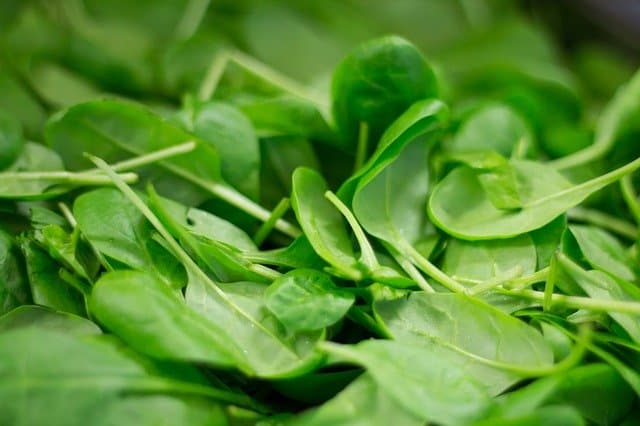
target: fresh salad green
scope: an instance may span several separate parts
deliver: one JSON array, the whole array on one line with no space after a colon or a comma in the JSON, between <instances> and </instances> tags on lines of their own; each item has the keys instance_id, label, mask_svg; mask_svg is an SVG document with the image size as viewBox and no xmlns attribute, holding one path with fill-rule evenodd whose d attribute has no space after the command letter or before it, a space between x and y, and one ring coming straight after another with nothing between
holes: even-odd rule
<instances>
[{"instance_id":1,"label":"fresh salad green","mask_svg":"<svg viewBox=\"0 0 640 426\"><path fill-rule=\"evenodd\" d=\"M542 24L526 17L516 3L493 0L435 0L287 2L283 0L5 1L0 1L0 425L259 425L263 426L412 425L633 425L640 417L640 179L640 74L633 60L605 46L585 42L573 53L560 50Z\"/></svg>"}]
</instances>

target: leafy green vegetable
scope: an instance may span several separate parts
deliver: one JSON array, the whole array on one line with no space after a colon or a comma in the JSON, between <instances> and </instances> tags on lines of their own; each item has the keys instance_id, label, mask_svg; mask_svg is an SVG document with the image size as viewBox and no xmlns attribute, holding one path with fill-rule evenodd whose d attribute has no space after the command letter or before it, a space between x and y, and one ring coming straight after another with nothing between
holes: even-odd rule
<instances>
[{"instance_id":1,"label":"leafy green vegetable","mask_svg":"<svg viewBox=\"0 0 640 426\"><path fill-rule=\"evenodd\" d=\"M327 275L313 270L296 269L275 280L265 292L265 305L290 331L316 330L332 325L343 317L354 302L354 295L335 286Z\"/></svg>"},{"instance_id":2,"label":"leafy green vegetable","mask_svg":"<svg viewBox=\"0 0 640 426\"><path fill-rule=\"evenodd\" d=\"M437 96L437 84L433 72L418 49L408 41L396 36L390 36L370 41L360 46L352 52L336 68L332 80L333 113L338 127L347 141L355 141L360 122L368 124L370 137L373 143L397 117L415 101Z\"/></svg>"},{"instance_id":3,"label":"leafy green vegetable","mask_svg":"<svg viewBox=\"0 0 640 426\"><path fill-rule=\"evenodd\" d=\"M14 425L414 425L635 425L640 412L639 177L639 60L632 50L612 44L624 26L612 19L605 24L621 30L603 39L572 2L536 5L535 14L523 2L412 0L241 1L99 0L40 2L0 0L0 351L0 424Z\"/></svg>"}]
</instances>

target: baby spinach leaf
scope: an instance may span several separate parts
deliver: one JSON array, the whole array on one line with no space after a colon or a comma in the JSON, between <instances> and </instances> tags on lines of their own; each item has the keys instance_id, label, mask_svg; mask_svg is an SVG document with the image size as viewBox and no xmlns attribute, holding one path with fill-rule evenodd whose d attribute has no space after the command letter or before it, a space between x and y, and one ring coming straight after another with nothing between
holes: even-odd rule
<instances>
[{"instance_id":1,"label":"baby spinach leaf","mask_svg":"<svg viewBox=\"0 0 640 426\"><path fill-rule=\"evenodd\" d=\"M449 117L449 110L443 102L433 99L429 99L414 103L390 125L382 136L376 150L362 168L358 170L342 184L338 192L339 197L350 206L355 192L361 178L368 174L375 175L398 157L406 145L421 136L438 134L439 130L443 129Z\"/></svg>"},{"instance_id":2,"label":"baby spinach leaf","mask_svg":"<svg viewBox=\"0 0 640 426\"><path fill-rule=\"evenodd\" d=\"M358 280L362 278L362 273L357 268L357 263L350 238L347 232L343 217L337 209L326 199L324 195L328 188L322 176L313 170L306 168L297 168L293 175L293 187L291 201L294 212L308 240L318 255L333 267L337 273L353 280Z\"/></svg>"},{"instance_id":3,"label":"baby spinach leaf","mask_svg":"<svg viewBox=\"0 0 640 426\"><path fill-rule=\"evenodd\" d=\"M109 258L129 267L141 271L152 271L160 276L165 282L175 287L183 287L186 283L186 277L183 266L160 245L153 238L153 229L141 213L118 190L111 188L103 188L83 194L75 199L73 212L82 233L95 248Z\"/></svg>"},{"instance_id":4,"label":"baby spinach leaf","mask_svg":"<svg viewBox=\"0 0 640 426\"><path fill-rule=\"evenodd\" d=\"M159 198L159 201L165 211L179 224L188 230L191 234L220 242L244 251L248 251L257 250L256 245L246 232L227 221L215 215L204 210L186 206L167 198Z\"/></svg>"},{"instance_id":5,"label":"baby spinach leaf","mask_svg":"<svg viewBox=\"0 0 640 426\"><path fill-rule=\"evenodd\" d=\"M554 166L560 169L567 169L581 165L606 155L620 141L627 135L638 130L637 120L640 113L640 71L636 71L632 78L625 84L621 86L599 116L593 144L579 151L555 161Z\"/></svg>"},{"instance_id":6,"label":"baby spinach leaf","mask_svg":"<svg viewBox=\"0 0 640 426\"><path fill-rule=\"evenodd\" d=\"M332 111L337 126L344 139L346 146L353 146L357 138L358 131L361 121L369 126L369 137L376 142L385 129L413 103L419 100L437 96L437 83L433 72L418 49L408 41L398 36L388 36L364 43L352 51L338 66L334 72L332 80Z\"/></svg>"},{"instance_id":7,"label":"baby spinach leaf","mask_svg":"<svg viewBox=\"0 0 640 426\"><path fill-rule=\"evenodd\" d=\"M476 240L510 238L540 228L584 200L590 195L640 167L640 160L636 160L611 172L574 186L551 167L538 162L513 160L511 163L516 174L522 208L515 210L502 210L495 207L481 185L476 175L470 167L462 166L455 169L436 185L430 197L428 205L428 213L434 224L449 234L461 239Z\"/></svg>"},{"instance_id":8,"label":"baby spinach leaf","mask_svg":"<svg viewBox=\"0 0 640 426\"><path fill-rule=\"evenodd\" d=\"M0 109L10 112L22 124L25 134L31 138L34 138L40 135L42 127L46 119L46 114L44 109L29 91L13 76L3 69L0 69L0 91L3 95L0 99Z\"/></svg>"},{"instance_id":9,"label":"baby spinach leaf","mask_svg":"<svg viewBox=\"0 0 640 426\"><path fill-rule=\"evenodd\" d=\"M479 418L488 411L492 403L483 386L465 373L459 364L449 358L436 355L428 345L410 344L395 341L375 340L367 340L352 346L324 343L323 349L345 361L362 365L381 389L412 415L424 421L435 422L445 425L463 424Z\"/></svg>"},{"instance_id":10,"label":"baby spinach leaf","mask_svg":"<svg viewBox=\"0 0 640 426\"><path fill-rule=\"evenodd\" d=\"M89 336L102 334L101 329L93 322L85 318L66 312L56 310L42 306L30 305L25 304L9 312L4 315L0 316L0 333L11 330L26 327L34 327L81 336Z\"/></svg>"},{"instance_id":11,"label":"baby spinach leaf","mask_svg":"<svg viewBox=\"0 0 640 426\"><path fill-rule=\"evenodd\" d=\"M3 170L13 163L17 159L24 147L24 141L22 133L22 128L19 121L12 116L0 110L0 170Z\"/></svg>"},{"instance_id":12,"label":"baby spinach leaf","mask_svg":"<svg viewBox=\"0 0 640 426\"><path fill-rule=\"evenodd\" d=\"M567 405L553 405L542 407L534 412L524 413L520 413L508 418L496 416L472 424L475 426L536 426L547 424L561 424L565 426L585 426L586 424L584 420L576 409Z\"/></svg>"},{"instance_id":13,"label":"baby spinach leaf","mask_svg":"<svg viewBox=\"0 0 640 426\"><path fill-rule=\"evenodd\" d=\"M21 259L16 245L10 235L0 229L0 315L4 314L21 305L29 303L31 299L29 289Z\"/></svg>"},{"instance_id":14,"label":"baby spinach leaf","mask_svg":"<svg viewBox=\"0 0 640 426\"><path fill-rule=\"evenodd\" d=\"M559 255L559 262L563 269L588 296L594 299L599 299L617 301L636 301L640 300L640 290L633 284L619 278L610 275L604 272L596 270L587 271L583 269L565 255ZM635 315L626 313L608 312L609 316L615 320L628 334L635 343L640 342L640 319Z\"/></svg>"},{"instance_id":15,"label":"baby spinach leaf","mask_svg":"<svg viewBox=\"0 0 640 426\"><path fill-rule=\"evenodd\" d=\"M424 420L414 415L388 395L378 383L368 374L364 373L337 395L319 407L308 410L289 420L285 421L285 426L330 426L339 424L353 426L385 426L392 422L409 426L420 426L424 424Z\"/></svg>"},{"instance_id":16,"label":"baby spinach leaf","mask_svg":"<svg viewBox=\"0 0 640 426\"><path fill-rule=\"evenodd\" d=\"M195 393L193 385L169 380L149 374L143 363L110 340L102 338L89 338L33 327L27 327L0 333L0 356L3 360L3 367L0 371L1 382L0 391L0 421L4 424L42 424L63 425L78 424L78 418L87 424L104 424L99 416L94 422L96 406L104 407L107 418L128 422L122 416L110 417L119 411L123 414L135 405L140 409L149 405L136 403L141 397L135 395L141 392L152 396L166 394L164 398L168 404L180 404L181 398L168 394L183 391ZM217 395L223 400L236 399L231 393L211 388L197 386L196 390L203 394ZM181 411L164 407L161 411L167 415ZM185 403L183 409L188 412L196 409Z\"/></svg>"},{"instance_id":17,"label":"baby spinach leaf","mask_svg":"<svg viewBox=\"0 0 640 426\"><path fill-rule=\"evenodd\" d=\"M259 184L260 155L258 141L252 125L248 118L240 111L231 105L219 102L207 102L205 103L192 105L185 110L178 114L176 118L186 130L199 137L204 141L214 146L220 158L221 176L230 184L241 192L254 200L258 198Z\"/></svg>"},{"instance_id":18,"label":"baby spinach leaf","mask_svg":"<svg viewBox=\"0 0 640 426\"><path fill-rule=\"evenodd\" d=\"M353 294L338 287L332 282L329 276L321 272L309 269L295 269L274 281L265 291L265 305L287 329L293 332L309 330L318 330L332 325L339 321L347 312L354 302Z\"/></svg>"},{"instance_id":19,"label":"baby spinach leaf","mask_svg":"<svg viewBox=\"0 0 640 426\"><path fill-rule=\"evenodd\" d=\"M472 114L462 125L450 142L445 144L445 148L451 152L494 151L507 158L512 156L521 157L531 152L533 141L533 136L526 122L519 115L506 105L498 104L489 104Z\"/></svg>"},{"instance_id":20,"label":"baby spinach leaf","mask_svg":"<svg viewBox=\"0 0 640 426\"><path fill-rule=\"evenodd\" d=\"M637 268L633 259L625 250L621 243L614 237L602 229L593 226L575 225L570 225L569 230L575 238L580 249L586 260L592 267L611 274L621 279L628 281L635 281L637 276Z\"/></svg>"},{"instance_id":21,"label":"baby spinach leaf","mask_svg":"<svg viewBox=\"0 0 640 426\"><path fill-rule=\"evenodd\" d=\"M483 281L502 276L517 267L521 275L529 275L536 271L537 257L536 249L531 237L527 233L511 239L479 241L467 241L455 239L449 240L445 253L442 268L444 272L457 278L464 278L474 280Z\"/></svg>"},{"instance_id":22,"label":"baby spinach leaf","mask_svg":"<svg viewBox=\"0 0 640 426\"><path fill-rule=\"evenodd\" d=\"M92 254L89 248L85 246L79 246L80 240L78 231L74 230L73 234L67 233L60 225L47 225L34 232L34 239L44 247L52 258L64 264L70 270L80 277L92 283L95 274L99 268L98 262Z\"/></svg>"},{"instance_id":23,"label":"baby spinach leaf","mask_svg":"<svg viewBox=\"0 0 640 426\"><path fill-rule=\"evenodd\" d=\"M186 302L195 311L221 326L233 337L235 343L244 353L246 361L257 376L267 378L284 378L298 376L312 369L322 360L318 353L314 353L315 345L323 336L322 332L287 333L282 324L265 308L264 297L265 285L254 283L232 283L224 285L207 283L193 276L186 290Z\"/></svg>"},{"instance_id":24,"label":"baby spinach leaf","mask_svg":"<svg viewBox=\"0 0 640 426\"><path fill-rule=\"evenodd\" d=\"M20 241L20 247L25 259L27 275L32 297L34 303L58 310L82 316L85 316L85 304L83 296L77 289L72 287L60 277L59 273L61 266L46 254L33 240L23 237Z\"/></svg>"},{"instance_id":25,"label":"baby spinach leaf","mask_svg":"<svg viewBox=\"0 0 640 426\"><path fill-rule=\"evenodd\" d=\"M275 249L260 251L248 252L244 253L245 258L250 261L261 264L281 266L292 268L305 268L322 269L326 264L324 260L318 256L306 236L303 235L295 239L292 243L285 247Z\"/></svg>"},{"instance_id":26,"label":"baby spinach leaf","mask_svg":"<svg viewBox=\"0 0 640 426\"><path fill-rule=\"evenodd\" d=\"M218 367L235 368L249 372L249 368L243 358L242 352L234 343L227 330L211 320L189 308L181 298L166 285L149 274L135 271L115 271L103 275L94 286L89 302L91 312L101 324L140 352L161 359L204 362ZM144 323L144 327L137 326Z\"/></svg>"},{"instance_id":27,"label":"baby spinach leaf","mask_svg":"<svg viewBox=\"0 0 640 426\"><path fill-rule=\"evenodd\" d=\"M526 368L545 368L553 363L553 354L548 344L536 330L524 323L478 300L459 294L429 293L413 292L408 297L392 300L379 300L374 303L374 313L392 338L402 342L436 346L441 345L453 350L448 356L461 360L466 366L467 373L485 385L490 394L498 394L521 379L522 374L491 367L486 363L482 366L477 360L483 359Z\"/></svg>"},{"instance_id":28,"label":"baby spinach leaf","mask_svg":"<svg viewBox=\"0 0 640 426\"><path fill-rule=\"evenodd\" d=\"M196 137L165 121L147 109L135 103L116 100L98 100L75 105L50 118L45 133L48 144L59 153L67 167L72 170L86 169L92 165L82 154L88 152L97 155L109 162L114 162L194 140L198 142L196 149L187 154L160 163L165 169L189 182L205 182L205 186L212 182L220 182L220 161L217 153L212 145L204 143ZM184 186L177 177L164 181ZM194 192L194 188L184 187L185 191ZM202 186L195 191L201 195ZM201 201L206 198L201 196L197 197ZM173 194L182 192L174 189Z\"/></svg>"}]
</instances>

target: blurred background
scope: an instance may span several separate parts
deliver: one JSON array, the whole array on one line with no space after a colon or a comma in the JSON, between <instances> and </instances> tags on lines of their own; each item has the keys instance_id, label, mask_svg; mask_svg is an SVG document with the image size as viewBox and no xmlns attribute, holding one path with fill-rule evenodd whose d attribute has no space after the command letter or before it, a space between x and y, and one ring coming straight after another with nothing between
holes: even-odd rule
<instances>
[{"instance_id":1,"label":"blurred background","mask_svg":"<svg viewBox=\"0 0 640 426\"><path fill-rule=\"evenodd\" d=\"M420 47L439 74L442 97L461 111L475 97L494 97L523 112L552 157L566 154L558 140L574 139L570 149L589 143L591 123L602 105L622 82L628 79L640 62L640 2L632 0L537 0L519 1L497 0L331 0L316 1L254 0L60 0L56 1L0 0L0 107L18 112L29 137L38 138L47 115L52 111L105 92L139 99L160 110L176 108L188 93L195 92L219 49L232 46L239 48L290 77L312 87L328 98L331 73L343 55L358 43L381 34L395 33L406 37ZM233 87L244 84L246 94L247 79L227 72L216 95L239 104L245 101L235 98Z\"/></svg>"}]
</instances>

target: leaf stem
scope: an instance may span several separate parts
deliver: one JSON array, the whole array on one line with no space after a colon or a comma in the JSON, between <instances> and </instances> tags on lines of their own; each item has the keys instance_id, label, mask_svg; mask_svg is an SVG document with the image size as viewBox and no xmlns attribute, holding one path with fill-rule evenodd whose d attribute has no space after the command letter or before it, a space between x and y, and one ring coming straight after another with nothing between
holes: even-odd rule
<instances>
[{"instance_id":1,"label":"leaf stem","mask_svg":"<svg viewBox=\"0 0 640 426\"><path fill-rule=\"evenodd\" d=\"M61 171L52 171L48 172L6 172L0 173L0 179L5 179L15 181L29 181L46 180L57 184L80 185L101 185L110 184L111 180L107 176L94 173ZM120 178L127 183L135 183L139 177L134 173L125 173L120 175Z\"/></svg>"},{"instance_id":2,"label":"leaf stem","mask_svg":"<svg viewBox=\"0 0 640 426\"><path fill-rule=\"evenodd\" d=\"M357 240L361 250L361 262L371 270L378 268L379 264L374 251L363 230L354 215L348 208L334 193L328 190L323 194L340 212L344 216L354 233L356 240Z\"/></svg>"},{"instance_id":3,"label":"leaf stem","mask_svg":"<svg viewBox=\"0 0 640 426\"><path fill-rule=\"evenodd\" d=\"M636 224L640 224L640 204L638 201L637 195L633 187L632 175L627 175L622 178L620 182L621 190L623 197L633 217L636 222Z\"/></svg>"},{"instance_id":4,"label":"leaf stem","mask_svg":"<svg viewBox=\"0 0 640 426\"><path fill-rule=\"evenodd\" d=\"M290 201L288 197L283 197L278 203L272 211L269 217L260 227L256 232L253 238L254 243L259 247L264 241L268 236L273 229L277 221L289 210L290 206Z\"/></svg>"},{"instance_id":5,"label":"leaf stem","mask_svg":"<svg viewBox=\"0 0 640 426\"><path fill-rule=\"evenodd\" d=\"M467 288L446 274L418 252L412 245L405 241L401 241L399 245L400 253L402 253L413 262L416 266L452 292L466 292Z\"/></svg>"},{"instance_id":6,"label":"leaf stem","mask_svg":"<svg viewBox=\"0 0 640 426\"><path fill-rule=\"evenodd\" d=\"M523 269L521 265L517 265L508 270L503 274L494 277L484 281L480 283L468 290L467 289L467 294L471 296L475 296L482 293L493 289L506 283L518 278L522 276Z\"/></svg>"},{"instance_id":7,"label":"leaf stem","mask_svg":"<svg viewBox=\"0 0 640 426\"><path fill-rule=\"evenodd\" d=\"M552 294L551 299L552 306L562 306L575 309L583 309L606 313L613 312L623 313L635 315L640 315L640 302L635 302L595 299L587 297L577 296L570 296L559 294ZM515 296L538 302L544 303L546 293L528 289L496 289L497 292L511 296Z\"/></svg>"},{"instance_id":8,"label":"leaf stem","mask_svg":"<svg viewBox=\"0 0 640 426\"><path fill-rule=\"evenodd\" d=\"M359 128L358 139L356 154L353 172L356 173L363 165L366 159L368 149L369 139L369 128L368 123L364 122L360 122Z\"/></svg>"},{"instance_id":9,"label":"leaf stem","mask_svg":"<svg viewBox=\"0 0 640 426\"><path fill-rule=\"evenodd\" d=\"M155 163L183 154L193 151L197 147L197 143L194 141L189 141L184 143L155 151L128 159L120 162L114 163L110 165L111 169L117 172L125 171L138 168ZM95 168L82 172L85 173L99 173L101 169Z\"/></svg>"},{"instance_id":10,"label":"leaf stem","mask_svg":"<svg viewBox=\"0 0 640 426\"><path fill-rule=\"evenodd\" d=\"M592 224L604 228L628 239L635 240L638 238L638 230L633 224L608 214L601 212L597 210L580 207L574 207L567 212L568 217L571 219Z\"/></svg>"},{"instance_id":11,"label":"leaf stem","mask_svg":"<svg viewBox=\"0 0 640 426\"><path fill-rule=\"evenodd\" d=\"M175 38L178 40L186 40L192 37L198 29L205 15L210 3L210 0L189 0L186 6L183 14L175 29Z\"/></svg>"},{"instance_id":12,"label":"leaf stem","mask_svg":"<svg viewBox=\"0 0 640 426\"><path fill-rule=\"evenodd\" d=\"M585 148L566 156L550 161L549 164L558 170L564 170L573 168L585 164L602 156L605 154L609 147L607 143L596 141L595 143Z\"/></svg>"},{"instance_id":13,"label":"leaf stem","mask_svg":"<svg viewBox=\"0 0 640 426\"><path fill-rule=\"evenodd\" d=\"M557 254L554 254L551 258L550 263L544 290L544 297L542 307L544 311L548 311L551 309L552 303L553 294L558 273L558 265Z\"/></svg>"},{"instance_id":14,"label":"leaf stem","mask_svg":"<svg viewBox=\"0 0 640 426\"><path fill-rule=\"evenodd\" d=\"M418 286L424 291L428 293L435 293L435 291L421 273L415 266L407 257L402 255L397 249L390 244L380 240L380 241L391 255L394 259L407 274L410 278L414 280Z\"/></svg>"},{"instance_id":15,"label":"leaf stem","mask_svg":"<svg viewBox=\"0 0 640 426\"><path fill-rule=\"evenodd\" d=\"M612 171L599 176L576 185L571 186L563 190L535 200L523 207L531 207L542 204L551 200L559 199L580 191L594 192L612 183L630 173L640 168L640 158L638 158Z\"/></svg>"}]
</instances>

